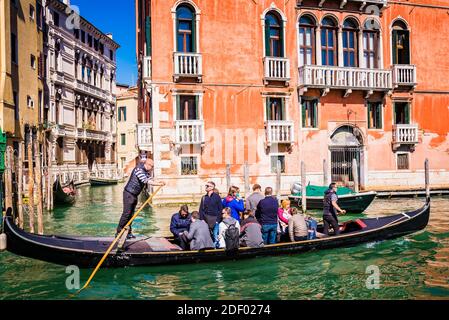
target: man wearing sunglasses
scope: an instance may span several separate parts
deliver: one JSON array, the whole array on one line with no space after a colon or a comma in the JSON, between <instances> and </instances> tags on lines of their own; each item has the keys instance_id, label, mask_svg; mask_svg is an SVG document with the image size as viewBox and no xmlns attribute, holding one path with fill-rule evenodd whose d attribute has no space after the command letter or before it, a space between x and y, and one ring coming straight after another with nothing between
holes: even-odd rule
<instances>
[{"instance_id":1,"label":"man wearing sunglasses","mask_svg":"<svg viewBox=\"0 0 449 320\"><path fill-rule=\"evenodd\" d=\"M199 209L201 220L204 220L208 225L212 235L215 243L217 241L219 228L218 227L221 220L221 213L223 209L222 201L219 195L215 191L216 186L215 183L210 181L206 183L205 187L206 191L206 195L203 196Z\"/></svg>"}]
</instances>

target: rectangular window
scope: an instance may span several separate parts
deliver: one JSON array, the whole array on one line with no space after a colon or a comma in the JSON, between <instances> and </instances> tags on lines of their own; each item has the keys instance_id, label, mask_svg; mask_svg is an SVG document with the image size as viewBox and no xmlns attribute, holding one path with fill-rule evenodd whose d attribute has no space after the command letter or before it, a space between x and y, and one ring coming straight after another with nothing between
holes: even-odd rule
<instances>
[{"instance_id":1,"label":"rectangular window","mask_svg":"<svg viewBox=\"0 0 449 320\"><path fill-rule=\"evenodd\" d=\"M317 128L318 126L318 100L304 100L302 103L302 124L303 128Z\"/></svg>"},{"instance_id":2,"label":"rectangular window","mask_svg":"<svg viewBox=\"0 0 449 320\"><path fill-rule=\"evenodd\" d=\"M91 48L93 44L93 37L90 35L88 35L88 44Z\"/></svg>"},{"instance_id":3,"label":"rectangular window","mask_svg":"<svg viewBox=\"0 0 449 320\"><path fill-rule=\"evenodd\" d=\"M347 67L356 67L357 65L357 32L353 30L343 30L343 52L344 66Z\"/></svg>"},{"instance_id":4,"label":"rectangular window","mask_svg":"<svg viewBox=\"0 0 449 320\"><path fill-rule=\"evenodd\" d=\"M394 123L397 124L410 124L410 106L408 102L395 102L394 105Z\"/></svg>"},{"instance_id":5,"label":"rectangular window","mask_svg":"<svg viewBox=\"0 0 449 320\"><path fill-rule=\"evenodd\" d=\"M27 107L33 109L34 109L34 100L29 96L27 96Z\"/></svg>"},{"instance_id":6,"label":"rectangular window","mask_svg":"<svg viewBox=\"0 0 449 320\"><path fill-rule=\"evenodd\" d=\"M378 33L372 32L364 32L363 35L363 47L364 51L363 55L364 55L365 68L377 68L378 66Z\"/></svg>"},{"instance_id":7,"label":"rectangular window","mask_svg":"<svg viewBox=\"0 0 449 320\"><path fill-rule=\"evenodd\" d=\"M177 114L177 120L198 120L199 118L198 101L198 96L180 95L181 96L177 96L178 104L177 102L178 107Z\"/></svg>"},{"instance_id":8,"label":"rectangular window","mask_svg":"<svg viewBox=\"0 0 449 320\"><path fill-rule=\"evenodd\" d=\"M110 60L112 60L113 62L114 58L114 54L113 50L111 50L109 51L110 55Z\"/></svg>"},{"instance_id":9,"label":"rectangular window","mask_svg":"<svg viewBox=\"0 0 449 320\"><path fill-rule=\"evenodd\" d=\"M281 173L285 173L285 156L283 155L274 155L276 156L271 156L271 173L277 173L277 165L278 161L280 161L281 167Z\"/></svg>"},{"instance_id":10,"label":"rectangular window","mask_svg":"<svg viewBox=\"0 0 449 320\"><path fill-rule=\"evenodd\" d=\"M94 48L97 52L98 50L99 40L98 39L94 39Z\"/></svg>"},{"instance_id":11,"label":"rectangular window","mask_svg":"<svg viewBox=\"0 0 449 320\"><path fill-rule=\"evenodd\" d=\"M299 32L300 40L299 39L300 46L300 66L307 65L311 65L315 63L314 50L315 43L314 34L314 29L311 27L300 26Z\"/></svg>"},{"instance_id":12,"label":"rectangular window","mask_svg":"<svg viewBox=\"0 0 449 320\"><path fill-rule=\"evenodd\" d=\"M81 42L84 43L85 43L86 39L86 35L85 31L81 30Z\"/></svg>"},{"instance_id":13,"label":"rectangular window","mask_svg":"<svg viewBox=\"0 0 449 320\"><path fill-rule=\"evenodd\" d=\"M198 158L196 157L181 157L181 175L197 175L198 173Z\"/></svg>"},{"instance_id":14,"label":"rectangular window","mask_svg":"<svg viewBox=\"0 0 449 320\"><path fill-rule=\"evenodd\" d=\"M34 6L30 4L29 9L29 13L30 19L34 20L35 18L35 10Z\"/></svg>"},{"instance_id":15,"label":"rectangular window","mask_svg":"<svg viewBox=\"0 0 449 320\"><path fill-rule=\"evenodd\" d=\"M58 13L54 11L53 14L53 19L54 25L59 27L60 20L59 15Z\"/></svg>"},{"instance_id":16,"label":"rectangular window","mask_svg":"<svg viewBox=\"0 0 449 320\"><path fill-rule=\"evenodd\" d=\"M15 113L15 119L16 121L19 120L19 103L18 96L17 92L13 92L14 109Z\"/></svg>"},{"instance_id":17,"label":"rectangular window","mask_svg":"<svg viewBox=\"0 0 449 320\"><path fill-rule=\"evenodd\" d=\"M36 57L34 55L30 55L30 64L33 69L36 69Z\"/></svg>"},{"instance_id":18,"label":"rectangular window","mask_svg":"<svg viewBox=\"0 0 449 320\"><path fill-rule=\"evenodd\" d=\"M126 112L126 107L119 107L118 121L121 122L125 122L127 121Z\"/></svg>"},{"instance_id":19,"label":"rectangular window","mask_svg":"<svg viewBox=\"0 0 449 320\"><path fill-rule=\"evenodd\" d=\"M13 33L11 33L11 59L14 64L18 64L18 49L17 38L15 34Z\"/></svg>"},{"instance_id":20,"label":"rectangular window","mask_svg":"<svg viewBox=\"0 0 449 320\"><path fill-rule=\"evenodd\" d=\"M121 134L121 144L122 146L126 146L126 134Z\"/></svg>"},{"instance_id":21,"label":"rectangular window","mask_svg":"<svg viewBox=\"0 0 449 320\"><path fill-rule=\"evenodd\" d=\"M382 121L382 109L383 107L381 102L368 102L367 106L368 112L368 129L381 129L383 128Z\"/></svg>"},{"instance_id":22,"label":"rectangular window","mask_svg":"<svg viewBox=\"0 0 449 320\"><path fill-rule=\"evenodd\" d=\"M104 44L103 43L99 43L99 50L101 54L104 54Z\"/></svg>"},{"instance_id":23,"label":"rectangular window","mask_svg":"<svg viewBox=\"0 0 449 320\"><path fill-rule=\"evenodd\" d=\"M43 9L42 5L38 2L36 7L37 9L37 25L39 29L43 29Z\"/></svg>"},{"instance_id":24,"label":"rectangular window","mask_svg":"<svg viewBox=\"0 0 449 320\"><path fill-rule=\"evenodd\" d=\"M80 37L80 30L78 29L74 29L74 34L76 39L78 40Z\"/></svg>"},{"instance_id":25,"label":"rectangular window","mask_svg":"<svg viewBox=\"0 0 449 320\"><path fill-rule=\"evenodd\" d=\"M267 100L266 112L267 120L270 121L277 121L286 120L285 109L285 100L282 98L276 98L269 97Z\"/></svg>"},{"instance_id":26,"label":"rectangular window","mask_svg":"<svg viewBox=\"0 0 449 320\"><path fill-rule=\"evenodd\" d=\"M409 154L407 153L403 153L401 154L397 154L397 166L398 170L409 170L410 166L409 165Z\"/></svg>"}]
</instances>

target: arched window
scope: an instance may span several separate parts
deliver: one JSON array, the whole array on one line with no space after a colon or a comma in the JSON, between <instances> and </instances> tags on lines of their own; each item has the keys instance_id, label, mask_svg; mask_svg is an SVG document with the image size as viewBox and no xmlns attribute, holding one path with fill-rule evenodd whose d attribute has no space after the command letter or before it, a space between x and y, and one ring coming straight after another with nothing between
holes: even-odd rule
<instances>
[{"instance_id":1,"label":"arched window","mask_svg":"<svg viewBox=\"0 0 449 320\"><path fill-rule=\"evenodd\" d=\"M363 50L364 68L379 68L378 62L379 56L379 37L380 33L378 23L371 19L366 22L364 26L363 37Z\"/></svg>"},{"instance_id":2,"label":"arched window","mask_svg":"<svg viewBox=\"0 0 449 320\"><path fill-rule=\"evenodd\" d=\"M357 56L357 52L358 46L357 39L358 23L353 19L348 19L344 20L342 38L343 42L343 58L345 67L354 67L358 66Z\"/></svg>"},{"instance_id":3,"label":"arched window","mask_svg":"<svg viewBox=\"0 0 449 320\"><path fill-rule=\"evenodd\" d=\"M337 28L337 23L331 17L327 17L322 20L321 29L321 43L322 65L335 66L337 65L337 38L336 34Z\"/></svg>"},{"instance_id":4,"label":"arched window","mask_svg":"<svg viewBox=\"0 0 449 320\"><path fill-rule=\"evenodd\" d=\"M183 4L179 6L176 11L176 18L177 40L177 51L187 53L196 51L195 44L196 40L195 25L195 12L193 8L188 5Z\"/></svg>"},{"instance_id":5,"label":"arched window","mask_svg":"<svg viewBox=\"0 0 449 320\"><path fill-rule=\"evenodd\" d=\"M283 26L282 21L277 13L273 11L266 14L265 21L265 40L266 56L273 57L283 57L284 54L283 49Z\"/></svg>"},{"instance_id":6,"label":"arched window","mask_svg":"<svg viewBox=\"0 0 449 320\"><path fill-rule=\"evenodd\" d=\"M315 22L312 17L308 16L309 15L305 15L300 18L299 23L299 39L300 65L310 65L315 64L315 29L316 27Z\"/></svg>"},{"instance_id":7,"label":"arched window","mask_svg":"<svg viewBox=\"0 0 449 320\"><path fill-rule=\"evenodd\" d=\"M393 24L392 37L392 49L393 51L392 56L393 60L393 64L410 64L410 46L409 31L406 25L403 21L398 20Z\"/></svg>"}]
</instances>

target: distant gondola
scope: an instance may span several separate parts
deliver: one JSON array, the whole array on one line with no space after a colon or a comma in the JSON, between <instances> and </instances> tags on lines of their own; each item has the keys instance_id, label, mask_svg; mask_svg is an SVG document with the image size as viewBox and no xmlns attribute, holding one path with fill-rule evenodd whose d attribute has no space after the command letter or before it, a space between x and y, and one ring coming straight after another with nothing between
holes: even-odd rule
<instances>
[{"instance_id":1,"label":"distant gondola","mask_svg":"<svg viewBox=\"0 0 449 320\"><path fill-rule=\"evenodd\" d=\"M90 178L90 182L91 186L102 186L117 185L120 181L120 179L108 178Z\"/></svg>"},{"instance_id":2,"label":"distant gondola","mask_svg":"<svg viewBox=\"0 0 449 320\"><path fill-rule=\"evenodd\" d=\"M56 204L67 205L72 205L76 200L76 188L73 180L68 184L64 186L62 185L59 176L53 186L54 194L54 199Z\"/></svg>"},{"instance_id":3,"label":"distant gondola","mask_svg":"<svg viewBox=\"0 0 449 320\"><path fill-rule=\"evenodd\" d=\"M426 204L421 208L415 211L390 216L375 218L359 219L341 224L341 235L318 239L298 242L269 245L262 248L241 248L237 251L230 252L222 250L183 251L168 238L148 238L142 237L125 242L122 250L113 250L104 262L103 267L116 267L162 265L170 265L246 259L258 257L297 254L315 250L354 246L359 244L396 238L422 230L427 226L430 214L430 198L428 198ZM112 242L114 238L88 237L77 237L42 236L27 233L16 226L9 210L4 223L4 231L7 236L7 250L18 255L62 265L76 265L83 268L90 268L96 266ZM318 231L322 230L321 224Z\"/></svg>"},{"instance_id":4,"label":"distant gondola","mask_svg":"<svg viewBox=\"0 0 449 320\"><path fill-rule=\"evenodd\" d=\"M338 204L341 208L349 213L361 213L365 211L370 205L377 196L377 192L365 192L361 193L355 193L339 195L338 198ZM307 209L314 210L323 210L323 205L324 195L322 196L306 196L307 205ZM289 198L294 206L301 206L302 200L300 195L290 195Z\"/></svg>"}]
</instances>

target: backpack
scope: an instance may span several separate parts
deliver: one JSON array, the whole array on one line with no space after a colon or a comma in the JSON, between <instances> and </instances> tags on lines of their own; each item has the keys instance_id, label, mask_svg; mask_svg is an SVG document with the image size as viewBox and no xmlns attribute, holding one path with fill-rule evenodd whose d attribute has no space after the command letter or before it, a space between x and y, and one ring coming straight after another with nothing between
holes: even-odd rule
<instances>
[{"instance_id":1,"label":"backpack","mask_svg":"<svg viewBox=\"0 0 449 320\"><path fill-rule=\"evenodd\" d=\"M239 249L239 229L237 228L235 223L230 225L229 225L225 232L225 236L226 250L229 251L234 251Z\"/></svg>"}]
</instances>

